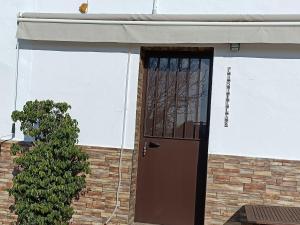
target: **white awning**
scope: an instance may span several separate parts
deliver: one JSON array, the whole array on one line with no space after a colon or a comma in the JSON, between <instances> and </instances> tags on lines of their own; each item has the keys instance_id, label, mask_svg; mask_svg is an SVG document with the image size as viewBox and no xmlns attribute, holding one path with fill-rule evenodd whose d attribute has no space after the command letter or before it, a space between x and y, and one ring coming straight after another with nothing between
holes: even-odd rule
<instances>
[{"instance_id":1,"label":"white awning","mask_svg":"<svg viewBox=\"0 0 300 225\"><path fill-rule=\"evenodd\" d=\"M145 44L190 44L213 43L275 43L300 44L300 15L203 15L166 15L158 14L154 15L138 14L89 14L87 15L75 14L33 13L24 13L18 17L18 25L17 38L27 40L52 41L87 42L112 43Z\"/></svg>"}]
</instances>

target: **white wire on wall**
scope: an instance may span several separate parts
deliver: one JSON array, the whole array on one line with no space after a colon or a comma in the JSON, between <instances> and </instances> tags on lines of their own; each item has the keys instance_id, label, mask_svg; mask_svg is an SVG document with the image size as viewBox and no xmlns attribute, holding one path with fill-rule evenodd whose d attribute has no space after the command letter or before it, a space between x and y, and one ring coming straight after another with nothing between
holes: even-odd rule
<instances>
[{"instance_id":1,"label":"white wire on wall","mask_svg":"<svg viewBox=\"0 0 300 225\"><path fill-rule=\"evenodd\" d=\"M17 108L17 104L18 92L18 88L19 70L19 40L17 40L16 49L16 58L15 81L15 90L14 103L13 108L14 106L14 112ZM0 135L0 140L7 138L9 138L1 142L2 143L12 140L15 138L15 126L13 123L11 133L1 136Z\"/></svg>"},{"instance_id":2,"label":"white wire on wall","mask_svg":"<svg viewBox=\"0 0 300 225\"><path fill-rule=\"evenodd\" d=\"M130 72L131 54L131 50L129 47L128 52L127 70L126 73L126 81L124 95L124 99L123 118L122 130L121 147L120 151L119 164L118 175L119 177L117 190L116 195L116 202L115 207L112 213L109 218L108 218L104 224L107 225L109 224L111 220L115 215L117 211L120 206L120 192L122 185L122 164L123 154L125 142L126 133L127 113L128 104L129 86L129 76Z\"/></svg>"},{"instance_id":3,"label":"white wire on wall","mask_svg":"<svg viewBox=\"0 0 300 225\"><path fill-rule=\"evenodd\" d=\"M19 40L17 40L16 49L16 67L15 82L15 90L14 105L14 110L18 109L17 108L18 91L18 87L19 71L19 51L20 53L19 46Z\"/></svg>"},{"instance_id":4,"label":"white wire on wall","mask_svg":"<svg viewBox=\"0 0 300 225\"><path fill-rule=\"evenodd\" d=\"M158 2L158 0L153 0L153 3L152 14L157 14Z\"/></svg>"},{"instance_id":5,"label":"white wire on wall","mask_svg":"<svg viewBox=\"0 0 300 225\"><path fill-rule=\"evenodd\" d=\"M3 138L11 137L12 136L12 132L11 134L3 135L5 136L0 136L0 140L5 139Z\"/></svg>"}]
</instances>

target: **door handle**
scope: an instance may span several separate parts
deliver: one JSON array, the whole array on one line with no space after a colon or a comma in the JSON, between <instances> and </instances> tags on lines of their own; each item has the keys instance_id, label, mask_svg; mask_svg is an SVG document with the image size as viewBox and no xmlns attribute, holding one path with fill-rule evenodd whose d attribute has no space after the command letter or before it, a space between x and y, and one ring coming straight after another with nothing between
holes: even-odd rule
<instances>
[{"instance_id":1,"label":"door handle","mask_svg":"<svg viewBox=\"0 0 300 225\"><path fill-rule=\"evenodd\" d=\"M158 143L150 142L148 146L150 148L156 148L160 147L160 144Z\"/></svg>"},{"instance_id":2,"label":"door handle","mask_svg":"<svg viewBox=\"0 0 300 225\"><path fill-rule=\"evenodd\" d=\"M158 143L152 142L148 142L150 143L145 142L144 145L142 153L143 157L145 157L147 153L148 148L159 148L160 146L160 144Z\"/></svg>"}]
</instances>

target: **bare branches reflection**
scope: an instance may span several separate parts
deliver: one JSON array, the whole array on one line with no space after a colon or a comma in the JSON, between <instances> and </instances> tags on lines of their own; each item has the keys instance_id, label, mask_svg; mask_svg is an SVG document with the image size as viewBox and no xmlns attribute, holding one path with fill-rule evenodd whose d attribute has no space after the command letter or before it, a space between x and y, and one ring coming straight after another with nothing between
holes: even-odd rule
<instances>
[{"instance_id":1,"label":"bare branches reflection","mask_svg":"<svg viewBox=\"0 0 300 225\"><path fill-rule=\"evenodd\" d=\"M168 57L150 57L148 62L147 71L148 69L147 90L146 108L145 117L145 135L149 136L192 139L200 139L206 135L207 114L208 94L210 66L210 59L206 58L190 58Z\"/></svg>"}]
</instances>

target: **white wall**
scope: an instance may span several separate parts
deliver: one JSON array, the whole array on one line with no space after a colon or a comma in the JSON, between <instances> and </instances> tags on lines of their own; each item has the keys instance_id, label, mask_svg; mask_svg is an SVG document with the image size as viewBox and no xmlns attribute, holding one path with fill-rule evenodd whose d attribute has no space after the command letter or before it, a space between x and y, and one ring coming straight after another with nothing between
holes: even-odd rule
<instances>
[{"instance_id":1,"label":"white wall","mask_svg":"<svg viewBox=\"0 0 300 225\"><path fill-rule=\"evenodd\" d=\"M299 86L300 58L300 48L296 46L264 45L242 45L240 52L230 57L227 45L215 45L215 55L214 64L210 146L208 151L219 154L233 154L249 156L276 158L300 159L300 153L297 148L297 126L300 121L298 114L300 107L297 103L300 96ZM72 106L72 115L79 120L81 130L80 139L81 144L115 147L119 147L121 142L122 108L123 104L128 46L111 46L79 44L68 44L22 43L20 53L20 71L18 97L18 110L29 99L46 99L51 98L58 101L68 101ZM15 51L16 14L20 11L53 12L62 12L77 13L81 0L10 0L2 3L3 12L0 16L0 24L2 31L0 37L0 74L2 83L0 91L1 100L0 115L0 136L9 133L11 124L10 115L14 105ZM296 0L243 0L188 0L184 1L174 0L158 0L158 13L298 13L300 9L300 2ZM152 13L152 0L90 0L90 13ZM130 103L127 127L126 148L133 148L134 140L135 114L139 53L139 48L135 47L133 51L130 74ZM232 78L229 123L229 127L224 129L225 91L226 67L232 66ZM19 132L18 137L23 138Z\"/></svg>"},{"instance_id":2,"label":"white wall","mask_svg":"<svg viewBox=\"0 0 300 225\"><path fill-rule=\"evenodd\" d=\"M20 65L20 71L18 108L22 107L26 101L37 99L41 100L46 99L52 99L55 101L66 101L72 106L71 115L78 120L81 129L80 136L80 144L111 147L119 147L121 144L123 111L128 58L128 48L96 45L74 44L60 44L58 43L52 44L33 42L29 43L21 44L20 58L32 62L31 67L24 63ZM139 49L133 48L131 50L129 81L129 90L128 115L125 148L134 148L135 126L135 118L139 61ZM18 138L22 138L22 134L18 134Z\"/></svg>"},{"instance_id":3,"label":"white wall","mask_svg":"<svg viewBox=\"0 0 300 225\"><path fill-rule=\"evenodd\" d=\"M210 13L238 13L236 14L244 13L267 14L286 13L292 13L299 14L300 2L297 0L251 0L206 0L157 0L158 13L169 13L186 14L191 13L195 14ZM90 5L89 10L90 13L152 13L153 0L89 0ZM71 12L73 13L78 11L78 6L86 0L35 0L35 11L44 12ZM9 0L13 2L17 0ZM21 2L22 0L17 1Z\"/></svg>"},{"instance_id":4,"label":"white wall","mask_svg":"<svg viewBox=\"0 0 300 225\"><path fill-rule=\"evenodd\" d=\"M300 159L299 142L300 106L299 102L300 96L300 46L266 45L241 45L241 51L230 56L228 52L228 46L224 45L216 48L215 53L213 77L210 137L210 153L241 155L273 158ZM230 104L229 113L229 128L224 128L226 79L227 67L232 67Z\"/></svg>"},{"instance_id":5,"label":"white wall","mask_svg":"<svg viewBox=\"0 0 300 225\"><path fill-rule=\"evenodd\" d=\"M1 6L2 10L0 16L0 25L1 29L0 36L0 80L1 84L0 93L1 104L0 111L0 137L9 133L11 129L10 115L12 110L14 109L14 94L15 90L14 85L15 74L16 56L16 41L15 36L17 24L16 22L17 12L21 10L28 11L33 11L34 0L23 0L18 1L12 0L14 1L1 1Z\"/></svg>"},{"instance_id":6,"label":"white wall","mask_svg":"<svg viewBox=\"0 0 300 225\"><path fill-rule=\"evenodd\" d=\"M237 53L230 53L228 45L215 45L215 53L213 75L210 139L209 153L241 155L274 158L300 159L300 154L297 150L298 146L298 124L300 124L300 105L296 103L300 97L300 46L286 45L253 45L241 45L241 51ZM50 99L69 102L72 106L72 115L79 120L81 131L80 140L82 144L115 147L120 146L125 81L128 49L123 47L80 44L50 44L33 42L29 44L21 44L22 49L20 55L21 61L20 66L19 97L18 102L20 107L29 99ZM134 47L130 69L130 100L126 144L126 148L133 148L139 55L139 49ZM232 67L232 75L229 117L229 128L224 127L226 80L227 67Z\"/></svg>"},{"instance_id":7,"label":"white wall","mask_svg":"<svg viewBox=\"0 0 300 225\"><path fill-rule=\"evenodd\" d=\"M218 13L223 14L278 14L293 13L298 14L300 7L300 1L296 0L232 0L174 0L158 0L158 12L161 13L195 14L207 13L210 14Z\"/></svg>"}]
</instances>

